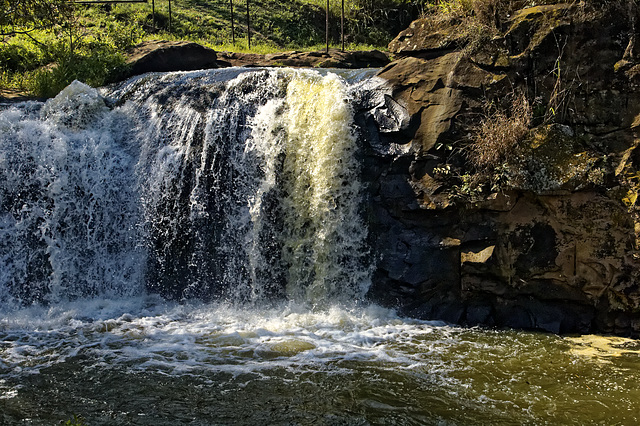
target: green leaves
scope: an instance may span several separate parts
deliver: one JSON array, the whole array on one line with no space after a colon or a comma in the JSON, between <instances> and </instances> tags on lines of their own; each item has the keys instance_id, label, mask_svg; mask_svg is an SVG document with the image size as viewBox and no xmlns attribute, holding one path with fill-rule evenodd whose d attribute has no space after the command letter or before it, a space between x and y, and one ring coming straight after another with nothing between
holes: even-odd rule
<instances>
[{"instance_id":1,"label":"green leaves","mask_svg":"<svg viewBox=\"0 0 640 426\"><path fill-rule=\"evenodd\" d=\"M7 36L18 34L27 34L38 29L49 28L59 22L67 16L72 7L71 1L63 0L2 0L0 10L0 35Z\"/></svg>"}]
</instances>

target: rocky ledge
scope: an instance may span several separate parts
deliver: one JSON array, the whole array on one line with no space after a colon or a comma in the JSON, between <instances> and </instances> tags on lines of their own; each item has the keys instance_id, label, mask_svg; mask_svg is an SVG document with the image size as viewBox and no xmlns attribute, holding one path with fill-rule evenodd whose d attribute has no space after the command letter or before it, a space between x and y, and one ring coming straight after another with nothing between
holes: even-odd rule
<instances>
[{"instance_id":1,"label":"rocky ledge","mask_svg":"<svg viewBox=\"0 0 640 426\"><path fill-rule=\"evenodd\" d=\"M189 71L201 69L218 68L217 54L213 49L207 48L194 42L178 41L149 41L136 45L127 52L127 73L121 77L126 78L135 75L150 72Z\"/></svg>"},{"instance_id":2,"label":"rocky ledge","mask_svg":"<svg viewBox=\"0 0 640 426\"><path fill-rule=\"evenodd\" d=\"M378 263L370 297L413 316L462 324L539 329L557 333L594 332L640 336L640 210L637 203L640 190L640 84L640 48L637 39L638 5L622 1L590 6L591 2L547 4L504 13L497 9L481 26L481 40L460 31L460 19L436 20L431 16L414 22L389 45L398 58L379 73L394 88L382 118L369 115L363 118L374 142L368 148L366 177L371 189L372 206L369 214ZM528 110L524 130L514 142L505 130L517 117L516 98Z\"/></svg>"},{"instance_id":3,"label":"rocky ledge","mask_svg":"<svg viewBox=\"0 0 640 426\"><path fill-rule=\"evenodd\" d=\"M127 78L131 76L149 72L186 71L234 66L247 67L304 67L327 68L381 68L390 63L390 55L377 50L365 51L350 51L344 52L337 50L306 52L296 51L268 54L218 52L193 42L177 41L149 41L137 45L128 52L127 71L121 78Z\"/></svg>"},{"instance_id":4,"label":"rocky ledge","mask_svg":"<svg viewBox=\"0 0 640 426\"><path fill-rule=\"evenodd\" d=\"M220 52L218 62L220 66L274 67L284 66L289 67L334 68L345 68L349 69L366 68L382 68L391 62L389 54L378 50L362 51L342 51L330 49L328 53L324 51L316 51L308 52L294 51L270 54L235 53L225 52Z\"/></svg>"},{"instance_id":5,"label":"rocky ledge","mask_svg":"<svg viewBox=\"0 0 640 426\"><path fill-rule=\"evenodd\" d=\"M188 71L236 66L241 67L298 67L355 69L360 68L382 68L391 62L391 54L377 50L363 51L347 51L343 52L338 50L304 52L300 51L294 51L270 54L219 52L196 43L184 41L167 41L154 40L141 43L130 49L127 53L126 66L120 74L113 77L112 82L121 81L133 76L150 72ZM17 91L0 90L0 102L14 102L35 99L25 93Z\"/></svg>"}]
</instances>

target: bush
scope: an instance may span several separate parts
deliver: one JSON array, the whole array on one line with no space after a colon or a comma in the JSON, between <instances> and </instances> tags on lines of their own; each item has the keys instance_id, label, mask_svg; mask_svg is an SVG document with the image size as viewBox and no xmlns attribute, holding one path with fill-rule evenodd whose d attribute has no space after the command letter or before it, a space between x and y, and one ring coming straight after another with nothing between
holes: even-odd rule
<instances>
[{"instance_id":1,"label":"bush","mask_svg":"<svg viewBox=\"0 0 640 426\"><path fill-rule=\"evenodd\" d=\"M63 426L85 426L87 425L83 417L77 415L73 415L73 417L65 422L60 424Z\"/></svg>"},{"instance_id":2,"label":"bush","mask_svg":"<svg viewBox=\"0 0 640 426\"><path fill-rule=\"evenodd\" d=\"M508 115L502 111L492 111L474 130L474 135L468 151L468 158L476 170L482 172L490 172L510 159L511 154L515 153L517 146L525 137L528 133L532 115L531 108L524 94L515 95Z\"/></svg>"},{"instance_id":3,"label":"bush","mask_svg":"<svg viewBox=\"0 0 640 426\"><path fill-rule=\"evenodd\" d=\"M62 57L55 65L37 70L31 76L26 85L29 91L39 97L53 97L74 80L78 80L95 87L108 83L113 76L117 74L124 65L125 60L123 55L114 51L94 50L91 54L83 55L76 54Z\"/></svg>"},{"instance_id":4,"label":"bush","mask_svg":"<svg viewBox=\"0 0 640 426\"><path fill-rule=\"evenodd\" d=\"M5 70L13 72L24 72L35 68L42 63L42 53L35 49L30 48L24 44L14 44L0 45L0 63Z\"/></svg>"}]
</instances>

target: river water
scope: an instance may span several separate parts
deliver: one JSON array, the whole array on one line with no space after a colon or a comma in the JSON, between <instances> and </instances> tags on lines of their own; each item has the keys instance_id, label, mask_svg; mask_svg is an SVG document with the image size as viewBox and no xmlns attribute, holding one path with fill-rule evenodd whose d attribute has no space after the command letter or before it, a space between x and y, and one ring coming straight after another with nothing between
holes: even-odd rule
<instances>
[{"instance_id":1,"label":"river water","mask_svg":"<svg viewBox=\"0 0 640 426\"><path fill-rule=\"evenodd\" d=\"M335 73L311 70L229 70L145 75L99 91L76 82L49 102L17 104L0 110L0 424L56 424L80 415L88 425L264 424L311 425L630 424L640 423L640 341L603 336L559 336L529 332L460 327L405 318L365 301L376 256L368 250L359 159L362 141L354 121L354 105L374 104L386 89L366 72Z\"/></svg>"}]
</instances>

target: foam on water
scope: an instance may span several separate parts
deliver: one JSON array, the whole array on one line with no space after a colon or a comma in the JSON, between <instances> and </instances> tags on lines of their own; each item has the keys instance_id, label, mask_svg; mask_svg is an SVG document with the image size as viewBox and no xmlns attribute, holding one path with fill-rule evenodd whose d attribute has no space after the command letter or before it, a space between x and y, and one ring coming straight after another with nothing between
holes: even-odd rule
<instances>
[{"instance_id":1,"label":"foam on water","mask_svg":"<svg viewBox=\"0 0 640 426\"><path fill-rule=\"evenodd\" d=\"M52 307L35 306L15 311L0 320L0 349L1 399L8 401L20 397L21 389L37 377L61 374L57 381L78 380L78 375L94 379L116 375L129 378L121 386L133 386L143 378L175 382L183 379L206 386L224 386L230 392L256 392L256 402L284 384L294 389L338 380L338 389L353 382L360 394L358 403L367 413L396 413L398 419L441 418L460 421L561 421L597 419L637 420L634 397L638 394L638 359L631 349L602 363L600 359L572 351L589 345L586 339L577 343L571 338L531 333L458 328L437 323L400 318L392 311L373 306L352 308L330 306L310 312L308 306L290 302L271 308L248 308L216 303L168 303L155 296L123 299L90 299L58 303ZM590 399L596 399L605 406L595 411ZM327 398L318 388L318 398ZM457 406L458 414L448 411ZM576 407L586 412L577 415Z\"/></svg>"},{"instance_id":2,"label":"foam on water","mask_svg":"<svg viewBox=\"0 0 640 426\"><path fill-rule=\"evenodd\" d=\"M336 306L310 312L306 305L291 303L270 309L240 308L222 304L165 304L153 297L123 300L95 299L61 303L51 308L36 306L14 312L0 321L0 332L6 337L1 357L4 367L24 374L28 369L36 373L42 368L62 362L81 353L114 366L123 365L133 369L146 369L153 365L162 366L168 373L178 374L193 370L212 370L238 373L272 368L276 365L294 368L302 364L322 364L339 361L362 360L398 364L408 368L417 365L419 356L396 352L392 347L409 343L418 335L425 337L437 331L440 339L446 339L449 328L436 327L441 324L400 319L391 311L373 306L353 309Z\"/></svg>"}]
</instances>

